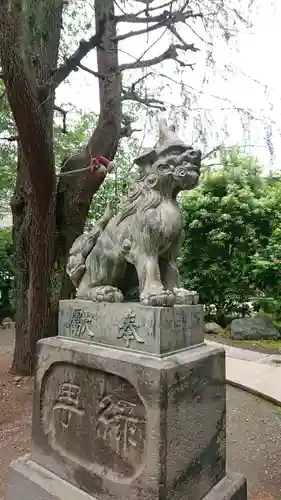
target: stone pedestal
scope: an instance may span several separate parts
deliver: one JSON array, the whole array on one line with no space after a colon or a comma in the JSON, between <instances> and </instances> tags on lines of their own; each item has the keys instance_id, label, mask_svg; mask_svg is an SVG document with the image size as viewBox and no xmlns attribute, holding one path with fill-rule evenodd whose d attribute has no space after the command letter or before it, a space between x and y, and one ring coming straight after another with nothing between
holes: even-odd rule
<instances>
[{"instance_id":1,"label":"stone pedestal","mask_svg":"<svg viewBox=\"0 0 281 500\"><path fill-rule=\"evenodd\" d=\"M177 306L173 308L151 308L133 304L97 304L77 301L62 301L60 309L59 337L38 342L38 357L34 401L32 447L31 456L18 460L11 465L9 500L89 500L93 498L101 500L247 500L246 483L240 475L226 474L225 463L225 358L223 349L204 345L203 335L203 310L201 306Z\"/></svg>"}]
</instances>

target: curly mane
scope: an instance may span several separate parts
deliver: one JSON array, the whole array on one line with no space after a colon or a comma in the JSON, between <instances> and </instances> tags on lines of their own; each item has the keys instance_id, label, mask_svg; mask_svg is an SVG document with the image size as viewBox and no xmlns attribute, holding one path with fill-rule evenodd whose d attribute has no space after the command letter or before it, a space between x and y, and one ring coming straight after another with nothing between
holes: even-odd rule
<instances>
[{"instance_id":1,"label":"curly mane","mask_svg":"<svg viewBox=\"0 0 281 500\"><path fill-rule=\"evenodd\" d=\"M153 189L144 182L142 181L137 181L129 191L127 197L122 201L120 209L117 215L117 225L121 223L125 219L129 216L136 213L136 212L143 213L149 209L158 207L162 200L163 199L163 195L160 191Z\"/></svg>"}]
</instances>

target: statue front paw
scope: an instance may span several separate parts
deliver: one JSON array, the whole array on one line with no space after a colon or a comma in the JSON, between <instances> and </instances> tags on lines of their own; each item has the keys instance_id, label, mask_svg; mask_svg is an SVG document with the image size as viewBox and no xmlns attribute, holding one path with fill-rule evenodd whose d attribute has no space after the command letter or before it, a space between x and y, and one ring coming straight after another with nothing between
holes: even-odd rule
<instances>
[{"instance_id":1,"label":"statue front paw","mask_svg":"<svg viewBox=\"0 0 281 500\"><path fill-rule=\"evenodd\" d=\"M175 297L175 301L177 305L194 305L198 304L199 300L199 296L198 296L197 292L184 289L185 288L173 288L173 292Z\"/></svg>"},{"instance_id":2,"label":"statue front paw","mask_svg":"<svg viewBox=\"0 0 281 500\"><path fill-rule=\"evenodd\" d=\"M153 289L148 289L143 291L140 296L140 302L142 305L149 306L157 306L172 307L175 303L175 297L173 293L169 290L165 290L164 288L160 288L159 290L155 289L151 288Z\"/></svg>"},{"instance_id":3,"label":"statue front paw","mask_svg":"<svg viewBox=\"0 0 281 500\"><path fill-rule=\"evenodd\" d=\"M124 298L123 295L119 289L115 287L108 285L104 286L98 286L91 289L90 292L89 297L92 301L97 302L108 302L112 303L119 302L123 302Z\"/></svg>"}]
</instances>

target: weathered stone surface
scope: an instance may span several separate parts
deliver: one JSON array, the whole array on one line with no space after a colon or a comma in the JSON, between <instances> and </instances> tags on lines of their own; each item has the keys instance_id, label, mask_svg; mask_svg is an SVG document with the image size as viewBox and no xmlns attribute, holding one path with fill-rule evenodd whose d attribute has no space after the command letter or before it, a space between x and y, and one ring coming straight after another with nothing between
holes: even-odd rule
<instances>
[{"instance_id":1,"label":"weathered stone surface","mask_svg":"<svg viewBox=\"0 0 281 500\"><path fill-rule=\"evenodd\" d=\"M213 322L209 322L204 325L204 332L208 334L222 335L224 332L223 328L218 325L217 323Z\"/></svg>"},{"instance_id":2,"label":"weathered stone surface","mask_svg":"<svg viewBox=\"0 0 281 500\"><path fill-rule=\"evenodd\" d=\"M185 290L182 286L177 266L177 259L183 235L183 223L181 211L176 199L179 191L193 189L198 184L201 162L201 152L182 142L175 132L174 127L169 127L162 121L159 128L159 140L156 147L137 158L135 162L139 170L138 176L121 205L118 214L114 216L109 209L88 234L79 236L70 250L67 272L77 289L77 298L99 302L121 302L131 296L132 290L138 289L139 301L146 306L172 306L176 304L198 304L198 296L197 292Z\"/></svg>"},{"instance_id":3,"label":"weathered stone surface","mask_svg":"<svg viewBox=\"0 0 281 500\"><path fill-rule=\"evenodd\" d=\"M94 500L94 497L77 488L70 483L62 479L58 476L43 468L30 459L28 455L27 457L22 457L11 463L9 473L8 496L8 500Z\"/></svg>"},{"instance_id":4,"label":"weathered stone surface","mask_svg":"<svg viewBox=\"0 0 281 500\"><path fill-rule=\"evenodd\" d=\"M59 314L59 335L85 340L126 349L132 349L158 355L163 355L204 342L203 323L203 305L177 306L167 308L145 307L138 303L111 304L106 302L96 303L76 299L60 301Z\"/></svg>"},{"instance_id":5,"label":"weathered stone surface","mask_svg":"<svg viewBox=\"0 0 281 500\"><path fill-rule=\"evenodd\" d=\"M157 358L150 355L110 348L63 338L40 340L38 347L38 363L34 403L32 460L98 499L147 500L165 498L169 500L201 500L225 475L225 406L224 351L216 347L203 346L179 352L164 358Z\"/></svg>"},{"instance_id":6,"label":"weathered stone surface","mask_svg":"<svg viewBox=\"0 0 281 500\"><path fill-rule=\"evenodd\" d=\"M230 338L237 340L245 340L274 339L280 337L280 335L278 331L273 325L270 321L265 318L258 316L253 316L255 317L247 318L235 319L231 322L230 327Z\"/></svg>"},{"instance_id":7,"label":"weathered stone surface","mask_svg":"<svg viewBox=\"0 0 281 500\"><path fill-rule=\"evenodd\" d=\"M9 473L9 477L8 500L96 500L96 498L79 489L70 483L65 481L58 476L37 464L28 457L24 457L12 462ZM237 474L229 473L201 500L247 500L247 492L245 479ZM107 497L113 499L113 497Z\"/></svg>"},{"instance_id":8,"label":"weathered stone surface","mask_svg":"<svg viewBox=\"0 0 281 500\"><path fill-rule=\"evenodd\" d=\"M226 476L215 486L212 489L204 498L203 500L247 500L247 488L246 479L242 475L228 472Z\"/></svg>"}]
</instances>

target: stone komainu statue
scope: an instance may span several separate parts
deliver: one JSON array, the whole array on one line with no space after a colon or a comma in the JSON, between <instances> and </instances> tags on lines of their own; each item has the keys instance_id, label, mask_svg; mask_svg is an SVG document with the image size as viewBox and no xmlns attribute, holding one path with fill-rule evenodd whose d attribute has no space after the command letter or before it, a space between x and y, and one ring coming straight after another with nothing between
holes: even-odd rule
<instances>
[{"instance_id":1,"label":"stone komainu statue","mask_svg":"<svg viewBox=\"0 0 281 500\"><path fill-rule=\"evenodd\" d=\"M201 167L201 152L186 145L178 138L173 127L168 128L165 122L160 122L160 135L157 147L141 155L135 162L139 168L139 175L123 202L117 215L112 217L110 206L90 232L77 238L71 249L67 269L67 273L77 289L77 298L96 301L120 302L129 297L132 290L138 288L140 302L145 305L162 306L171 306L175 304L193 304L198 302L197 293L182 289L176 263L183 235L183 224L182 217L176 197L180 191L192 189L197 185Z\"/></svg>"}]
</instances>

